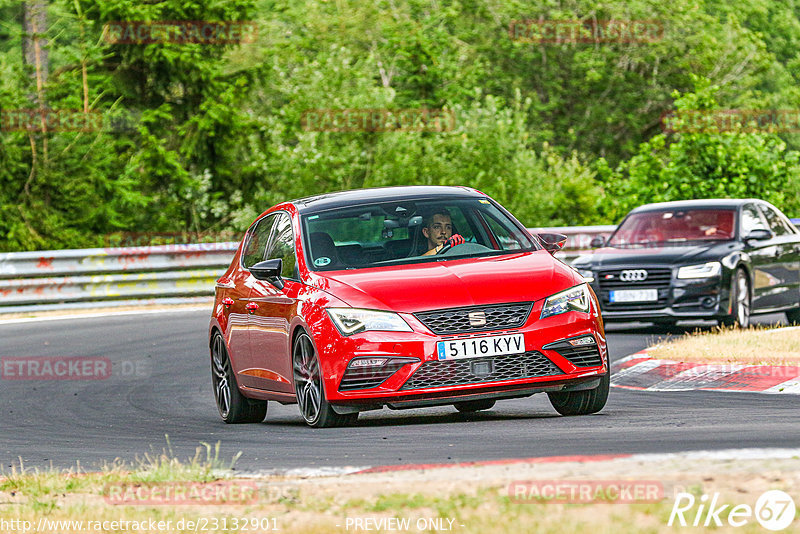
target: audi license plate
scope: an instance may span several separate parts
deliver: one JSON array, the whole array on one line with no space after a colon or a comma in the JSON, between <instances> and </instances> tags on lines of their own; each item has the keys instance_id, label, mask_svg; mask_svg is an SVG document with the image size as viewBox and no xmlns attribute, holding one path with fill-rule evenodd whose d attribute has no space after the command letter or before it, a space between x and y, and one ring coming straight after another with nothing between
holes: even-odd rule
<instances>
[{"instance_id":1,"label":"audi license plate","mask_svg":"<svg viewBox=\"0 0 800 534\"><path fill-rule=\"evenodd\" d=\"M488 336L437 342L438 360L444 360L496 356L500 355L519 354L524 352L524 334L514 334L510 335Z\"/></svg>"},{"instance_id":2,"label":"audi license plate","mask_svg":"<svg viewBox=\"0 0 800 534\"><path fill-rule=\"evenodd\" d=\"M632 302L653 302L658 300L658 293L657 289L627 289L625 290L611 290L609 298L611 303Z\"/></svg>"}]
</instances>

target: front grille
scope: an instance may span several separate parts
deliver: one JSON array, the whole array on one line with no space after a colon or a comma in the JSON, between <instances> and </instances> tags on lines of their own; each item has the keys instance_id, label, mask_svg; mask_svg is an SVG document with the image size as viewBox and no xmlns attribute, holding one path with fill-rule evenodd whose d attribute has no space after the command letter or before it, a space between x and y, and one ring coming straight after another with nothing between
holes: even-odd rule
<instances>
[{"instance_id":1,"label":"front grille","mask_svg":"<svg viewBox=\"0 0 800 534\"><path fill-rule=\"evenodd\" d=\"M563 372L544 355L536 351L531 351L522 354L453 360L429 361L423 363L401 388L403 390L418 389L478 383L483 383L563 374Z\"/></svg>"},{"instance_id":2,"label":"front grille","mask_svg":"<svg viewBox=\"0 0 800 534\"><path fill-rule=\"evenodd\" d=\"M599 273L598 280L601 289L650 288L669 288L671 280L671 269L667 268L644 268L630 267L632 268L601 271ZM621 272L630 270L642 270L647 272L647 278L642 281L622 281L620 278Z\"/></svg>"},{"instance_id":3,"label":"front grille","mask_svg":"<svg viewBox=\"0 0 800 534\"><path fill-rule=\"evenodd\" d=\"M671 280L671 268L649 268L629 267L631 268L600 271L597 277L600 290L598 296L601 300L602 308L609 311L620 310L638 310L657 309L665 307L669 299ZM610 298L610 291L620 289L657 289L658 301L636 302L619 302L611 303ZM620 279L621 272L628 270L643 270L647 272L646 280L624 281Z\"/></svg>"},{"instance_id":4,"label":"front grille","mask_svg":"<svg viewBox=\"0 0 800 534\"><path fill-rule=\"evenodd\" d=\"M339 387L339 391L347 391L373 388L380 385L408 362L389 362L380 367L348 368L345 372Z\"/></svg>"},{"instance_id":5,"label":"front grille","mask_svg":"<svg viewBox=\"0 0 800 534\"><path fill-rule=\"evenodd\" d=\"M415 316L428 328L436 334L442 335L517 328L523 326L531 310L533 302L519 303L444 309L416 313ZM470 313L474 319L480 312L484 313L486 324L475 326L470 323Z\"/></svg>"}]
</instances>

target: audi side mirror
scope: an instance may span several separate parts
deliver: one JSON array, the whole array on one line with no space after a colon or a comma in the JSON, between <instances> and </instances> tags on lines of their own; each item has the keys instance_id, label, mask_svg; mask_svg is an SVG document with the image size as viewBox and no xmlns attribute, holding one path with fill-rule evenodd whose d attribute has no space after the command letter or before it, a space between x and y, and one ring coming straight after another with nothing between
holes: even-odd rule
<instances>
[{"instance_id":1,"label":"audi side mirror","mask_svg":"<svg viewBox=\"0 0 800 534\"><path fill-rule=\"evenodd\" d=\"M552 254L562 249L566 243L567 239L566 235L555 233L539 233L538 235L545 249Z\"/></svg>"},{"instance_id":2,"label":"audi side mirror","mask_svg":"<svg viewBox=\"0 0 800 534\"><path fill-rule=\"evenodd\" d=\"M605 242L605 238L602 236L595 236L590 242L590 247L593 249L600 248L604 246Z\"/></svg>"},{"instance_id":3,"label":"audi side mirror","mask_svg":"<svg viewBox=\"0 0 800 534\"><path fill-rule=\"evenodd\" d=\"M748 242L752 240L757 241L768 240L772 238L773 234L770 230L764 229L754 229L744 238L745 242Z\"/></svg>"},{"instance_id":4,"label":"audi side mirror","mask_svg":"<svg viewBox=\"0 0 800 534\"><path fill-rule=\"evenodd\" d=\"M285 284L281 277L282 267L282 259L278 258L260 262L255 264L249 268L250 272L256 279L269 282L277 288L282 290Z\"/></svg>"}]
</instances>

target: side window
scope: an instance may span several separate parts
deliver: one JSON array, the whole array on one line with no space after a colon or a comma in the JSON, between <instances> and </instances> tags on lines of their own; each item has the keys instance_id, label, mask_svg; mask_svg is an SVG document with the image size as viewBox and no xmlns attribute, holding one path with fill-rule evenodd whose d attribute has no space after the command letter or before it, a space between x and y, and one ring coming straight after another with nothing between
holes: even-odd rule
<instances>
[{"instance_id":1,"label":"side window","mask_svg":"<svg viewBox=\"0 0 800 534\"><path fill-rule=\"evenodd\" d=\"M250 234L242 257L242 266L247 269L264 259L266 248L272 228L276 219L276 215L272 214L260 220Z\"/></svg>"},{"instance_id":2,"label":"side window","mask_svg":"<svg viewBox=\"0 0 800 534\"><path fill-rule=\"evenodd\" d=\"M742 208L741 231L741 236L744 237L748 235L752 230L761 229L769 230L768 229L756 207L751 204L747 204Z\"/></svg>"},{"instance_id":3,"label":"side window","mask_svg":"<svg viewBox=\"0 0 800 534\"><path fill-rule=\"evenodd\" d=\"M488 213L484 213L484 220L485 220L499 243L501 250L518 250L522 248L519 238L511 233L492 216Z\"/></svg>"},{"instance_id":4,"label":"side window","mask_svg":"<svg viewBox=\"0 0 800 534\"><path fill-rule=\"evenodd\" d=\"M275 225L275 229L267 247L267 253L263 259L275 259L279 258L283 260L282 277L287 278L296 279L296 256L294 238L290 217L284 213L278 215Z\"/></svg>"},{"instance_id":5,"label":"side window","mask_svg":"<svg viewBox=\"0 0 800 534\"><path fill-rule=\"evenodd\" d=\"M761 205L761 209L768 223L770 228L777 236L794 234L795 232L789 225L790 223L783 218L777 211L770 207L765 205Z\"/></svg>"}]
</instances>

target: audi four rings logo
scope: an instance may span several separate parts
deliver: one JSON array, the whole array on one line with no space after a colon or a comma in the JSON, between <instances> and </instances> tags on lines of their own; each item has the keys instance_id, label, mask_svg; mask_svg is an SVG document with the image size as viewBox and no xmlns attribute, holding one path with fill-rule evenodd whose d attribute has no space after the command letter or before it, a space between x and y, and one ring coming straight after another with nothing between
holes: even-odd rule
<instances>
[{"instance_id":1,"label":"audi four rings logo","mask_svg":"<svg viewBox=\"0 0 800 534\"><path fill-rule=\"evenodd\" d=\"M621 271L620 276L620 280L628 282L639 281L645 281L648 275L647 271L642 269L636 270L625 270Z\"/></svg>"},{"instance_id":2,"label":"audi four rings logo","mask_svg":"<svg viewBox=\"0 0 800 534\"><path fill-rule=\"evenodd\" d=\"M482 311L475 311L468 314L469 321L471 326L482 326L487 323L485 313Z\"/></svg>"}]
</instances>

